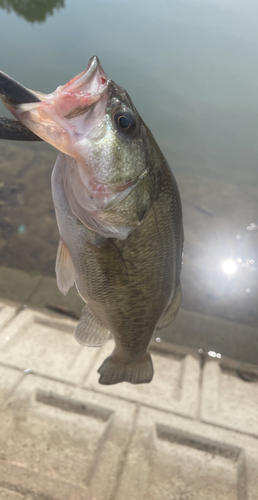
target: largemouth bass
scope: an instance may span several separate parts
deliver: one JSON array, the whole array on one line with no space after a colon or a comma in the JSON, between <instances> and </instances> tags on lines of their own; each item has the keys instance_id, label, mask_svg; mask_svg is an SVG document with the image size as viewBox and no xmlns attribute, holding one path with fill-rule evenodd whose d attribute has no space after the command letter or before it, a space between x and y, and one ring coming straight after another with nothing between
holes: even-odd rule
<instances>
[{"instance_id":1,"label":"largemouth bass","mask_svg":"<svg viewBox=\"0 0 258 500\"><path fill-rule=\"evenodd\" d=\"M167 325L175 318L181 302L180 277L183 241L182 216L180 197L177 185L169 166L152 135L137 111L126 91L109 79L94 55L85 71L51 94L47 95L32 91L35 102L19 103L7 96L3 97L4 104L20 122L42 139L51 144L60 151L52 176L52 191L60 237L56 263L57 285L64 295L74 283L86 304L74 333L78 342L87 346L101 346L112 334L115 341L114 351L103 363L99 370L101 384L114 384L125 381L135 384L151 382L153 375L153 367L148 346L155 331Z\"/></svg>"}]
</instances>

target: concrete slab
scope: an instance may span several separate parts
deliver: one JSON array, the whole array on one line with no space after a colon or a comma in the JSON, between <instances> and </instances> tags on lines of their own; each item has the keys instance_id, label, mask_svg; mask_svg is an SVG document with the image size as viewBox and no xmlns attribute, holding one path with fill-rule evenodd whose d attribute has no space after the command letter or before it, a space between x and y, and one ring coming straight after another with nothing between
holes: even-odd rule
<instances>
[{"instance_id":1,"label":"concrete slab","mask_svg":"<svg viewBox=\"0 0 258 500\"><path fill-rule=\"evenodd\" d=\"M134 423L135 405L125 402L121 405L119 400L27 374L16 390L14 396L1 415L0 440L0 447L2 451L2 460L0 460L0 485L3 480L19 493L26 491L34 497L61 500L105 500L112 496L125 452L128 446Z\"/></svg>"},{"instance_id":2,"label":"concrete slab","mask_svg":"<svg viewBox=\"0 0 258 500\"><path fill-rule=\"evenodd\" d=\"M76 321L66 317L0 301L0 319L3 312L0 337L0 500L129 500L216 500L257 500L258 454L258 371L257 367L226 359L212 359L209 355L200 357L190 349L161 342L152 342L150 348L154 363L155 375L151 384L135 386L126 383L110 386L99 386L97 369L113 348L113 340L99 349L81 347L74 339L72 334Z\"/></svg>"},{"instance_id":3,"label":"concrete slab","mask_svg":"<svg viewBox=\"0 0 258 500\"><path fill-rule=\"evenodd\" d=\"M110 355L114 347L113 340L106 343L99 352L91 371L85 383L85 387L100 392L117 397L128 399L132 401L187 415L192 418L196 417L198 410L199 390L200 368L200 363L198 359L190 355L182 356L165 353L162 349L158 353L158 347L156 347L155 352L151 353L154 366L154 376L151 384L138 385L134 386L125 382L125 383L109 386L103 386L98 383L99 375L97 371L99 367L107 356Z\"/></svg>"},{"instance_id":4,"label":"concrete slab","mask_svg":"<svg viewBox=\"0 0 258 500\"><path fill-rule=\"evenodd\" d=\"M14 389L21 379L22 375L19 370L14 370L4 366L0 366L0 406L5 403L5 402L11 395ZM1 449L0 451L0 457L1 455Z\"/></svg>"},{"instance_id":5,"label":"concrete slab","mask_svg":"<svg viewBox=\"0 0 258 500\"><path fill-rule=\"evenodd\" d=\"M2 328L16 315L19 308L19 305L17 308L17 305L10 305L3 302L0 302L0 329Z\"/></svg>"},{"instance_id":6,"label":"concrete slab","mask_svg":"<svg viewBox=\"0 0 258 500\"><path fill-rule=\"evenodd\" d=\"M120 481L115 496L115 500L139 500L145 498L149 500L250 500L257 500L258 454L258 440L249 437L178 416L141 407L136 422L134 434L130 444Z\"/></svg>"},{"instance_id":7,"label":"concrete slab","mask_svg":"<svg viewBox=\"0 0 258 500\"><path fill-rule=\"evenodd\" d=\"M0 488L0 500L25 500L24 497L24 495L20 495L20 494L14 491L8 490L5 488Z\"/></svg>"},{"instance_id":8,"label":"concrete slab","mask_svg":"<svg viewBox=\"0 0 258 500\"><path fill-rule=\"evenodd\" d=\"M79 383L83 378L89 368L97 353L95 349L86 349L79 345L74 339L72 333L76 325L76 321L66 318L62 319L58 316L41 313L31 309L26 309L19 313L6 327L1 330L0 337L0 362L13 367L14 366L22 370L29 370L39 374L59 380L69 381L71 383Z\"/></svg>"},{"instance_id":9,"label":"concrete slab","mask_svg":"<svg viewBox=\"0 0 258 500\"><path fill-rule=\"evenodd\" d=\"M75 484L72 485L68 482L49 477L37 471L30 470L25 466L20 466L6 461L0 460L0 482L7 482L10 486L10 488L17 489L22 499L23 492L31 494L29 498L36 499L41 498L49 500L87 500L90 498L87 494L86 488L80 487ZM12 498L12 496L10 500L17 500Z\"/></svg>"},{"instance_id":10,"label":"concrete slab","mask_svg":"<svg viewBox=\"0 0 258 500\"><path fill-rule=\"evenodd\" d=\"M244 373L223 367L219 361L211 360L205 363L203 371L202 397L201 410L201 420L232 429L238 430L245 433L252 434L258 437L258 374ZM245 380L239 376L245 376Z\"/></svg>"}]
</instances>

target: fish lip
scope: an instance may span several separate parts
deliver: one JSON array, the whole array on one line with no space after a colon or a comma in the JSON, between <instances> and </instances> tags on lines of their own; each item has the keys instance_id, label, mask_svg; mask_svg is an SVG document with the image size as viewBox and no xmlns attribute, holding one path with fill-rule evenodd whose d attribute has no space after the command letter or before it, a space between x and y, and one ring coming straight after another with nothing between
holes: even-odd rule
<instances>
[{"instance_id":1,"label":"fish lip","mask_svg":"<svg viewBox=\"0 0 258 500\"><path fill-rule=\"evenodd\" d=\"M77 91L86 84L90 84L95 75L98 70L99 72L99 76L106 81L104 82L99 82L99 87L98 91L93 93L92 95L102 95L109 86L110 80L104 71L97 56L92 56L85 71L81 73L76 77L72 79L71 83L69 82L61 88L61 92L73 92ZM83 89L81 93L84 93Z\"/></svg>"},{"instance_id":2,"label":"fish lip","mask_svg":"<svg viewBox=\"0 0 258 500\"><path fill-rule=\"evenodd\" d=\"M99 60L97 56L92 56L89 61L88 65L85 71L84 75L85 79L86 77L89 78L94 75L95 71L99 68L100 69L104 72L103 68L102 68Z\"/></svg>"}]
</instances>

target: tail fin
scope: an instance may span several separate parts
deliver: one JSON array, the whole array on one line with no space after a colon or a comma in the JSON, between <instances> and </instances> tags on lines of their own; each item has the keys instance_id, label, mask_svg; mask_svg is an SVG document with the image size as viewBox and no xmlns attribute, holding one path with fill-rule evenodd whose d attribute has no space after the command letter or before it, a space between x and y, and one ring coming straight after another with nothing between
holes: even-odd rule
<instances>
[{"instance_id":1,"label":"tail fin","mask_svg":"<svg viewBox=\"0 0 258 500\"><path fill-rule=\"evenodd\" d=\"M105 360L101 366L98 370L98 373L100 373L99 383L105 385L109 385L116 384L122 382L128 382L133 384L148 383L152 380L154 371L151 357L149 353L146 353L139 361L135 361L126 363L118 360L115 360L113 354L105 359Z\"/></svg>"}]
</instances>

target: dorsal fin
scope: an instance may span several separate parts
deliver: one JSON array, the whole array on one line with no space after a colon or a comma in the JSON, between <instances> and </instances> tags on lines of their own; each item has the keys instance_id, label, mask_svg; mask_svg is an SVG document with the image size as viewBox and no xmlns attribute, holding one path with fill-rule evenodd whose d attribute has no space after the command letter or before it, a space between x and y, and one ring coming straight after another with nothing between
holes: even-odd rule
<instances>
[{"instance_id":1,"label":"dorsal fin","mask_svg":"<svg viewBox=\"0 0 258 500\"><path fill-rule=\"evenodd\" d=\"M91 311L86 303L86 306L83 308L81 317L74 332L74 336L77 341L81 344L85 346L89 346L94 347L100 346L106 342L110 337L110 332L107 327L103 326Z\"/></svg>"}]
</instances>

